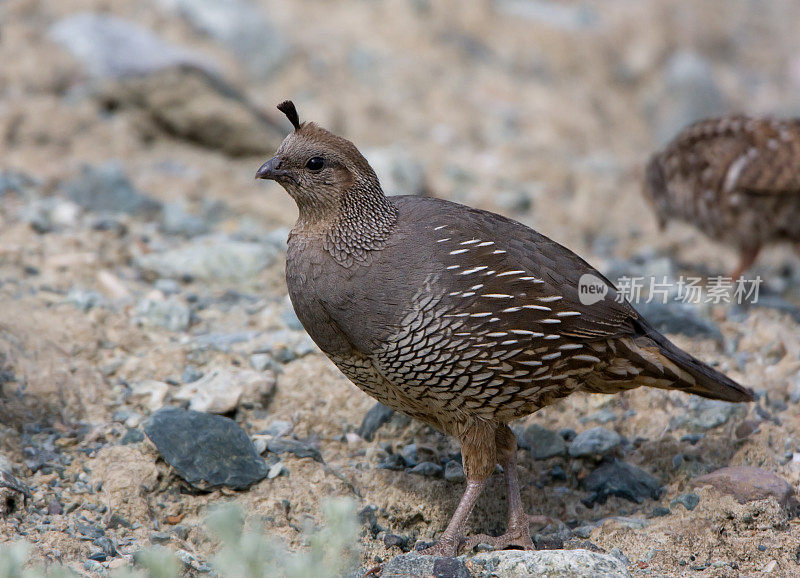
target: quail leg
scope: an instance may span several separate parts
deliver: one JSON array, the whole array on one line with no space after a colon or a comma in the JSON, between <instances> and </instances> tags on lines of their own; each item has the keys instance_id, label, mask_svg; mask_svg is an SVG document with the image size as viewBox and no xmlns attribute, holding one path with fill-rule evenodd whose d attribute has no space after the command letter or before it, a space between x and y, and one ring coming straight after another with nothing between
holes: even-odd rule
<instances>
[{"instance_id":1,"label":"quail leg","mask_svg":"<svg viewBox=\"0 0 800 578\"><path fill-rule=\"evenodd\" d=\"M465 548L469 550L482 543L490 544L495 549L503 549L511 546L515 546L525 549L535 549L530 534L530 523L543 521L550 522L549 518L537 516L533 517L525 513L522 503L517 468L517 460L516 456L517 444L516 438L508 426L503 425L498 428L496 435L496 442L499 462L503 469L507 488L508 504L508 522L506 531L503 535L495 537L483 534L471 536L465 541Z\"/></svg>"},{"instance_id":2,"label":"quail leg","mask_svg":"<svg viewBox=\"0 0 800 578\"><path fill-rule=\"evenodd\" d=\"M742 250L740 254L740 260L738 266L730 275L734 281L740 278L744 272L752 266L756 259L760 251L760 247L754 247L756 248Z\"/></svg>"},{"instance_id":3,"label":"quail leg","mask_svg":"<svg viewBox=\"0 0 800 578\"><path fill-rule=\"evenodd\" d=\"M461 444L464 469L467 480L467 487L447 527L435 545L421 551L421 554L453 557L457 555L463 544L466 540L463 535L464 526L489 477L493 471L497 460L496 436L497 426L493 424L481 422L466 429L459 437Z\"/></svg>"},{"instance_id":4,"label":"quail leg","mask_svg":"<svg viewBox=\"0 0 800 578\"><path fill-rule=\"evenodd\" d=\"M450 557L456 557L465 539L462 532L468 517L472 510L486 483L486 479L480 480L468 479L466 489L455 512L442 535L434 545L420 551L421 554Z\"/></svg>"}]
</instances>

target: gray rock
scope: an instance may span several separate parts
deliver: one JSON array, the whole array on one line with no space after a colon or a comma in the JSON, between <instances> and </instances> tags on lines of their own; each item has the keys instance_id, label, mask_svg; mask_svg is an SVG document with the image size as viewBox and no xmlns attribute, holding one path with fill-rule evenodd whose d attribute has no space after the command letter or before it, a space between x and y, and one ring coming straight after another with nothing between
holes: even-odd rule
<instances>
[{"instance_id":1,"label":"gray rock","mask_svg":"<svg viewBox=\"0 0 800 578\"><path fill-rule=\"evenodd\" d=\"M272 453L277 454L290 453L299 458L311 458L317 462L324 463L321 453L315 448L308 443L285 437L280 438L270 437L266 439L266 450Z\"/></svg>"},{"instance_id":2,"label":"gray rock","mask_svg":"<svg viewBox=\"0 0 800 578\"><path fill-rule=\"evenodd\" d=\"M305 331L282 330L278 330L259 337L252 353L267 353L277 362L285 364L304 356L317 350L317 346L313 342Z\"/></svg>"},{"instance_id":3,"label":"gray rock","mask_svg":"<svg viewBox=\"0 0 800 578\"><path fill-rule=\"evenodd\" d=\"M134 311L134 320L146 326L158 326L173 331L186 331L191 323L191 311L188 305L175 296L171 296L165 299L158 299L146 298L140 301Z\"/></svg>"},{"instance_id":4,"label":"gray rock","mask_svg":"<svg viewBox=\"0 0 800 578\"><path fill-rule=\"evenodd\" d=\"M793 378L790 385L789 392L789 398L792 403L796 403L800 402L800 372L798 372Z\"/></svg>"},{"instance_id":5,"label":"gray rock","mask_svg":"<svg viewBox=\"0 0 800 578\"><path fill-rule=\"evenodd\" d=\"M378 401L365 415L359 428L356 433L365 440L372 441L375 432L383 425L389 421L394 414L394 411Z\"/></svg>"},{"instance_id":6,"label":"gray rock","mask_svg":"<svg viewBox=\"0 0 800 578\"><path fill-rule=\"evenodd\" d=\"M611 453L622 443L622 439L620 435L614 431L601 427L594 427L579 433L569 445L569 455L572 457L589 457L604 456Z\"/></svg>"},{"instance_id":7,"label":"gray rock","mask_svg":"<svg viewBox=\"0 0 800 578\"><path fill-rule=\"evenodd\" d=\"M84 166L79 175L65 182L59 187L58 192L83 208L89 211L109 213L121 213L149 217L156 215L161 209L161 203L137 191L127 177L121 163L114 160L103 164L92 166Z\"/></svg>"},{"instance_id":8,"label":"gray rock","mask_svg":"<svg viewBox=\"0 0 800 578\"><path fill-rule=\"evenodd\" d=\"M610 555L602 554L583 549L555 550L525 551L511 550L476 554L470 561L475 565L483 568L494 576L501 576L505 578L525 578L533 576L545 576L551 578L563 578L590 577L621 578L631 576L623 562Z\"/></svg>"},{"instance_id":9,"label":"gray rock","mask_svg":"<svg viewBox=\"0 0 800 578\"><path fill-rule=\"evenodd\" d=\"M536 460L543 460L558 456L565 456L567 452L567 445L564 439L558 433L534 423L528 426L524 431L523 435L526 446L528 447L532 457Z\"/></svg>"},{"instance_id":10,"label":"gray rock","mask_svg":"<svg viewBox=\"0 0 800 578\"><path fill-rule=\"evenodd\" d=\"M144 138L152 138L153 134L161 133L233 156L265 156L272 153L285 135L285 130L250 101L247 96L228 83L199 69L182 67L168 69L142 77L127 78L98 87L94 95L103 107L119 111L133 110L137 113L135 126Z\"/></svg>"},{"instance_id":11,"label":"gray rock","mask_svg":"<svg viewBox=\"0 0 800 578\"><path fill-rule=\"evenodd\" d=\"M167 408L156 412L145 426L145 432L166 462L175 469L179 476L196 488L204 490L225 486L235 489L244 489L267 476L267 464L256 452L253 444L243 429L230 419L217 415L171 408Z\"/></svg>"},{"instance_id":12,"label":"gray rock","mask_svg":"<svg viewBox=\"0 0 800 578\"><path fill-rule=\"evenodd\" d=\"M432 577L443 578L470 578L470 573L466 566L464 557L452 558L423 555L415 552L411 552L396 557L387 562L381 573L381 578L428 578Z\"/></svg>"},{"instance_id":13,"label":"gray rock","mask_svg":"<svg viewBox=\"0 0 800 578\"><path fill-rule=\"evenodd\" d=\"M609 496L616 496L641 504L646 498L658 499L661 493L660 483L650 474L639 468L621 461L615 460L603 464L591 472L583 481L583 485L590 493L589 497L582 502L591 507L595 503L603 504Z\"/></svg>"},{"instance_id":14,"label":"gray rock","mask_svg":"<svg viewBox=\"0 0 800 578\"><path fill-rule=\"evenodd\" d=\"M418 464L409 470L409 473L426 477L440 477L443 472L443 468L438 464L426 461Z\"/></svg>"},{"instance_id":15,"label":"gray rock","mask_svg":"<svg viewBox=\"0 0 800 578\"><path fill-rule=\"evenodd\" d=\"M262 353L250 355L249 361L250 365L254 370L259 371L264 371L272 366L272 359L270 355Z\"/></svg>"},{"instance_id":16,"label":"gray rock","mask_svg":"<svg viewBox=\"0 0 800 578\"><path fill-rule=\"evenodd\" d=\"M117 78L144 75L169 67L190 65L211 70L208 57L166 42L150 30L132 22L116 17L92 13L79 13L60 20L51 27L49 34L52 39L63 46L80 62L91 76L99 78Z\"/></svg>"},{"instance_id":17,"label":"gray rock","mask_svg":"<svg viewBox=\"0 0 800 578\"><path fill-rule=\"evenodd\" d=\"M663 333L681 334L691 337L713 339L719 343L724 341L722 333L718 326L711 321L701 316L696 307L690 304L677 301L668 301L666 304L655 299L649 303L641 302L634 304L636 310L658 330Z\"/></svg>"},{"instance_id":18,"label":"gray rock","mask_svg":"<svg viewBox=\"0 0 800 578\"><path fill-rule=\"evenodd\" d=\"M685 493L678 496L670 502L670 506L673 507L679 504L683 505L687 510L691 511L699 504L700 498L696 493L690 492L689 493Z\"/></svg>"},{"instance_id":19,"label":"gray rock","mask_svg":"<svg viewBox=\"0 0 800 578\"><path fill-rule=\"evenodd\" d=\"M269 396L274 392L275 384L274 375L268 372L260 372L244 369L234 369L220 368L209 372L199 379L181 386L179 390L173 394L173 399L180 401L189 401L189 409L196 411L221 414L228 413L236 409L239 403L246 400L252 402Z\"/></svg>"},{"instance_id":20,"label":"gray rock","mask_svg":"<svg viewBox=\"0 0 800 578\"><path fill-rule=\"evenodd\" d=\"M466 478L462 464L455 460L451 460L446 464L444 472L444 477L447 481L454 482L463 482Z\"/></svg>"},{"instance_id":21,"label":"gray rock","mask_svg":"<svg viewBox=\"0 0 800 578\"><path fill-rule=\"evenodd\" d=\"M42 198L32 197L25 205L20 212L20 219L30 225L33 230L40 234L48 233L57 230L73 228L78 225L81 210L75 203L60 197L46 197Z\"/></svg>"},{"instance_id":22,"label":"gray rock","mask_svg":"<svg viewBox=\"0 0 800 578\"><path fill-rule=\"evenodd\" d=\"M207 233L209 229L209 226L205 219L199 216L188 213L182 203L169 203L163 206L161 227L162 231L169 234L181 235L187 237L193 237Z\"/></svg>"},{"instance_id":23,"label":"gray rock","mask_svg":"<svg viewBox=\"0 0 800 578\"><path fill-rule=\"evenodd\" d=\"M695 397L691 397L687 402L689 410L674 417L670 420L670 427L686 427L704 431L718 427L728 422L731 417L744 414L747 410L741 404Z\"/></svg>"},{"instance_id":24,"label":"gray rock","mask_svg":"<svg viewBox=\"0 0 800 578\"><path fill-rule=\"evenodd\" d=\"M96 291L79 288L72 288L68 291L65 302L70 304L83 311L88 311L95 307L106 305L108 300L100 293Z\"/></svg>"},{"instance_id":25,"label":"gray rock","mask_svg":"<svg viewBox=\"0 0 800 578\"><path fill-rule=\"evenodd\" d=\"M162 408L167 395L169 391L169 385L163 381L151 380L148 379L134 383L131 388L130 397L131 401L138 403L152 411Z\"/></svg>"},{"instance_id":26,"label":"gray rock","mask_svg":"<svg viewBox=\"0 0 800 578\"><path fill-rule=\"evenodd\" d=\"M239 331L232 333L209 333L197 336L191 343L192 350L213 350L225 352L232 352L234 344L245 343L255 338L259 334L255 331Z\"/></svg>"},{"instance_id":27,"label":"gray rock","mask_svg":"<svg viewBox=\"0 0 800 578\"><path fill-rule=\"evenodd\" d=\"M589 6L579 4L575 5L545 0L501 0L496 4L501 14L517 19L519 18L566 31L579 31L595 27L599 21L599 14Z\"/></svg>"},{"instance_id":28,"label":"gray rock","mask_svg":"<svg viewBox=\"0 0 800 578\"><path fill-rule=\"evenodd\" d=\"M260 78L268 78L286 63L291 53L290 46L285 36L268 19L266 14L256 5L246 0L228 0L221 2L214 0L160 0L161 4L168 8L179 12L198 30L212 37L224 45L246 65L250 73Z\"/></svg>"},{"instance_id":29,"label":"gray rock","mask_svg":"<svg viewBox=\"0 0 800 578\"><path fill-rule=\"evenodd\" d=\"M186 366L183 370L181 374L181 380L184 384L193 382L199 379L203 376L203 372L199 368L191 364Z\"/></svg>"},{"instance_id":30,"label":"gray rock","mask_svg":"<svg viewBox=\"0 0 800 578\"><path fill-rule=\"evenodd\" d=\"M160 253L154 253L138 256L135 260L137 267L158 276L168 278L206 280L242 280L253 277L276 259L277 253L273 248L258 243L244 242L231 239L223 235L197 237L180 247Z\"/></svg>"},{"instance_id":31,"label":"gray rock","mask_svg":"<svg viewBox=\"0 0 800 578\"><path fill-rule=\"evenodd\" d=\"M153 283L153 288L161 292L165 295L168 296L177 294L181 292L181 286L178 282L173 279L158 279Z\"/></svg>"},{"instance_id":32,"label":"gray rock","mask_svg":"<svg viewBox=\"0 0 800 578\"><path fill-rule=\"evenodd\" d=\"M10 193L23 194L27 193L30 189L37 188L40 184L38 180L24 173L15 171L0 170L0 197Z\"/></svg>"}]
</instances>

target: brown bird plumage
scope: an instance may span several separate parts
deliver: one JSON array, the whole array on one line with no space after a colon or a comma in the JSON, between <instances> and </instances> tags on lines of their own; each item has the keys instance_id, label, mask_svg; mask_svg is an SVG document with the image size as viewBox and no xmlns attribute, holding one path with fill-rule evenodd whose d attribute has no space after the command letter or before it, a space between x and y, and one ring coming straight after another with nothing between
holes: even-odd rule
<instances>
[{"instance_id":1,"label":"brown bird plumage","mask_svg":"<svg viewBox=\"0 0 800 578\"><path fill-rule=\"evenodd\" d=\"M279 105L296 127L255 176L279 182L297 202L300 216L289 237L286 274L289 293L298 316L311 337L351 381L384 404L456 437L461 443L467 489L449 525L430 552L454 556L460 546L488 542L498 547L514 544L532 548L528 518L522 508L516 470L516 439L507 424L578 390L611 393L647 385L731 401L751 401L753 393L679 349L651 327L628 303L615 301L616 289L576 254L523 225L503 216L436 199L384 196L375 173L353 144L311 123L300 124L291 102ZM509 530L502 537L474 536L467 542L461 534L470 511L496 464L503 466L509 494ZM579 299L579 278L589 272L609 285L607 297L587 307Z\"/></svg>"},{"instance_id":2,"label":"brown bird plumage","mask_svg":"<svg viewBox=\"0 0 800 578\"><path fill-rule=\"evenodd\" d=\"M690 222L710 238L736 248L740 254L740 263L731 276L737 278L754 262L761 246L782 241L800 243L800 119L753 118L741 115L703 120L686 128L662 150L652 155L647 166L644 193L654 207L662 229L670 218Z\"/></svg>"}]
</instances>

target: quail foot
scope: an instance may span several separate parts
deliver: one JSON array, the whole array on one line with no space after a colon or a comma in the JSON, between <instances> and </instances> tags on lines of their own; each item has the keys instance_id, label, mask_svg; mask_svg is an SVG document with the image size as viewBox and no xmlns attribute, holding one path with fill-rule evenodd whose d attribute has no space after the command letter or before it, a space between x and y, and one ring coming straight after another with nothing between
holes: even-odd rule
<instances>
[{"instance_id":1,"label":"quail foot","mask_svg":"<svg viewBox=\"0 0 800 578\"><path fill-rule=\"evenodd\" d=\"M289 100L279 105L294 127L273 156L259 168L255 177L277 181L295 200L300 214L289 236L286 270L288 290L297 315L312 339L354 384L384 404L455 437L460 442L467 487L440 540L425 553L453 556L463 547L487 541L497 548L512 546L532 548L528 516L523 509L517 473L515 436L507 424L577 391L615 393L646 385L730 401L751 401L753 393L670 343L624 301L618 301L615 288L579 256L526 226L496 214L437 199L406 196L385 196L373 169L352 143L310 122L301 123L294 105ZM508 495L509 519L505 535L463 537L467 518L497 463L503 468ZM579 279L589 273L606 286L606 297L591 305L583 305L579 295Z\"/></svg>"},{"instance_id":2,"label":"quail foot","mask_svg":"<svg viewBox=\"0 0 800 578\"><path fill-rule=\"evenodd\" d=\"M800 119L753 118L741 114L699 121L682 131L664 149L653 154L647 165L644 194L653 206L662 229L670 219L682 220L693 225L710 238L737 249L739 253L739 263L730 276L736 280L753 264L762 246L787 240L800 248Z\"/></svg>"}]
</instances>

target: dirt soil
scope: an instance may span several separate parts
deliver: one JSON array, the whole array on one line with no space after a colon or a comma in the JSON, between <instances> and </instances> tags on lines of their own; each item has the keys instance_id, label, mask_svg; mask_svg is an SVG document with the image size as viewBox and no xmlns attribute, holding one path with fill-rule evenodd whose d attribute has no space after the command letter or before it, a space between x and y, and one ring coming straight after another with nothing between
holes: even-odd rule
<instances>
[{"instance_id":1,"label":"dirt soil","mask_svg":"<svg viewBox=\"0 0 800 578\"><path fill-rule=\"evenodd\" d=\"M440 534L459 499L464 483L381 468L388 455L413 444L431 461L443 463L458 456L457 444L427 427L396 414L369 442L354 434L374 401L348 382L318 350L291 345L283 357L270 348L268 368L278 377L275 393L267 399L244 400L228 414L251 435L277 430L318 447L327 465L283 454L284 473L241 492L190 493L140 432L148 416L162 405L182 405L172 397L191 371L251 367L270 334L300 335L288 305L279 248L250 276L189 275L169 282L140 263L145 256L196 243L195 232L170 232L162 218L137 210L110 216L67 198L64 184L79 178L84 167L116 161L136 192L198 218L205 234L265 244L284 238L297 213L292 200L274 183L253 182L253 173L282 138L277 130L258 155L181 131L176 118L109 95L129 90L112 79L94 77L48 33L55 23L79 11L113 15L135 22L211 61L242 104L231 123L252 124L254 110L288 131L274 104L292 97L302 115L349 137L367 154L414 181L428 194L507 214L562 242L605 272L632 269L705 276L732 270L737 255L684 225L660 232L639 191L642 164L650 151L712 100L724 111L797 114L800 85L800 4L787 0L768 2L599 2L383 0L332 5L316 0L255 2L290 50L268 75L254 75L242 57L163 2L124 0L4 0L0 7L0 182L16 174L24 184L0 190L0 459L33 491L33 501L0 519L0 543L26 539L38 560L62 563L85 575L130 563L132 553L157 541L206 562L219 545L201 524L211 504L236 500L292 549L303 548L303 529L322 522L320 504L328 496L352 496L364 513L362 564L370 566L402 552L384 541L386 534L400 535L407 547ZM797 575L800 571L800 528L794 510L771 498L742 504L710 488L694 488L692 479L727 465L749 465L773 472L796 488L800 480L800 258L788 246L768 249L750 273L760 275L780 306L738 310L729 304L701 306L698 315L719 327L723 340L671 335L680 345L760 393L759 403L720 409L671 391L639 390L613 396L577 394L517 423L578 432L601 425L624 436L616 456L653 474L665 488L661 498L637 503L614 497L588 508L582 481L596 465L592 460L558 457L537 461L524 449L518 451L523 500L528 511L553 517L584 533L558 534L565 547L594 547L628 557L630 573L663 576ZM469 522L472 531L502 532L507 503L499 475L494 477ZM94 566L84 564L97 549L95 531L113 540L119 555ZM135 394L148 379L169 385L162 397ZM142 307L144 302L174 307L174 324ZM696 492L700 503L691 511L672 500ZM370 530L369 511L380 528Z\"/></svg>"}]
</instances>

